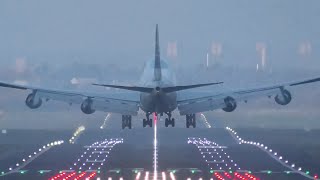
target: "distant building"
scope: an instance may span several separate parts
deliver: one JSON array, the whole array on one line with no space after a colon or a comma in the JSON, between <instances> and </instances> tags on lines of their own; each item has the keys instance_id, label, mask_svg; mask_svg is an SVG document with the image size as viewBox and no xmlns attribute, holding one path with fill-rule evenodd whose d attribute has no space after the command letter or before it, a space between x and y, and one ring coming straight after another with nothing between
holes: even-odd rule
<instances>
[{"instance_id":1,"label":"distant building","mask_svg":"<svg viewBox=\"0 0 320 180\"><path fill-rule=\"evenodd\" d=\"M258 42L260 43L256 43L256 49L260 57L261 65L260 63L260 68L262 71L265 70L267 62L267 56L266 58L267 49L266 44L262 42ZM257 70L259 70L259 66L257 66Z\"/></svg>"},{"instance_id":2,"label":"distant building","mask_svg":"<svg viewBox=\"0 0 320 180\"><path fill-rule=\"evenodd\" d=\"M213 65L215 65L221 63L220 60L221 62L221 57L223 52L223 48L221 43L219 42L213 42L211 46L211 53L213 57L213 59L211 63ZM210 63L209 59L207 64L209 65L210 64L209 61ZM211 56L208 56L208 60L210 57Z\"/></svg>"},{"instance_id":3,"label":"distant building","mask_svg":"<svg viewBox=\"0 0 320 180\"><path fill-rule=\"evenodd\" d=\"M298 54L303 57L301 58L304 59L310 55L311 55L312 51L312 46L310 42L308 41L300 43L298 50Z\"/></svg>"},{"instance_id":4,"label":"distant building","mask_svg":"<svg viewBox=\"0 0 320 180\"><path fill-rule=\"evenodd\" d=\"M177 41L172 41L174 42L168 42L167 49L167 57L172 58L176 58L178 55L177 45Z\"/></svg>"},{"instance_id":5,"label":"distant building","mask_svg":"<svg viewBox=\"0 0 320 180\"><path fill-rule=\"evenodd\" d=\"M97 83L97 79L93 78L79 78L73 77L70 81L71 84L74 85L91 85L93 83Z\"/></svg>"}]
</instances>

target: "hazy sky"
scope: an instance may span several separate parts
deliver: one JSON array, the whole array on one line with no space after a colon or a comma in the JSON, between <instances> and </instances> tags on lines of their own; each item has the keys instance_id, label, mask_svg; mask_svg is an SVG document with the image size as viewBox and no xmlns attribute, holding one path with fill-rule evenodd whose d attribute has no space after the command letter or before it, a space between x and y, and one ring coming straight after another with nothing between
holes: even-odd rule
<instances>
[{"instance_id":1,"label":"hazy sky","mask_svg":"<svg viewBox=\"0 0 320 180\"><path fill-rule=\"evenodd\" d=\"M30 62L42 62L71 63L75 61L101 63L141 63L149 58L153 58L155 24L159 23L162 53L165 58L167 43L177 41L178 59L186 63L193 63L204 60L213 42L220 42L223 46L223 57L227 64L235 65L239 64L254 65L259 61L256 49L256 42L266 43L268 63L284 66L288 63L307 66L297 54L299 46L302 42L309 42L312 46L312 52L309 58L315 62L319 58L320 43L318 39L320 31L319 21L320 17L320 1L316 0L258 0L203 0L199 1L191 0L139 0L135 1L129 0L56 0L52 1L42 0L30 0L26 1L14 0L0 0L0 56L3 63L12 61L19 57L25 57ZM310 63L310 67L319 63Z\"/></svg>"},{"instance_id":2,"label":"hazy sky","mask_svg":"<svg viewBox=\"0 0 320 180\"><path fill-rule=\"evenodd\" d=\"M290 66L297 67L296 76L308 72L315 75L320 74L320 27L319 23L320 15L320 0L192 0L49 0L0 0L0 69L1 79L6 79L10 71L5 70L10 64L20 71L33 64L44 63L62 65L66 65L68 72L72 68L79 72L74 74L86 74L83 68L95 71L91 66L83 65L79 67L72 66L73 62L82 63L93 63L105 65L100 67L111 67L107 64L142 66L144 61L153 58L155 25L159 24L160 30L161 56L167 59L166 52L168 43L177 42L177 62L185 65L204 64L213 42L221 43L222 49L221 62L226 65L235 67L242 66L254 68L261 60L256 49L256 43L264 43L266 48L266 65L268 69L277 68L281 70ZM217 72L217 77L208 76L207 80L229 79L228 83L235 81L242 83L243 78L239 77L237 72L233 75L227 67L225 71ZM11 113L9 108L3 127L16 124L21 117L19 113ZM51 121L60 127L60 123L67 122L73 114L69 112L61 112L59 121ZM71 79L56 76L41 81L61 86L61 78L67 82ZM186 71L191 76L182 76L188 80L193 79L185 77L198 76L193 81L197 82L204 81L205 72L190 73ZM303 43L309 47L309 54L303 57L298 54L299 46ZM27 94L20 94L19 99L10 103L19 101L18 107L28 108L24 105L24 98ZM32 119L37 113L27 110L26 119ZM86 119L77 106L77 116ZM9 80L26 78L25 73ZM259 74L255 73L251 77L260 81ZM280 81L278 74L274 71L274 80ZM113 72L118 69L105 68L106 72ZM104 83L109 79L109 73L101 74L106 77ZM57 116L42 113L44 118ZM47 121L41 121L43 127L48 127ZM7 104L3 103L0 108L7 110ZM59 76L67 71L57 71ZM318 102L316 97L309 101ZM128 77L132 74L121 73ZM110 78L119 78L118 74ZM11 92L6 89L2 89L3 92ZM78 125L70 121L71 126ZM309 68L314 71L305 71ZM313 92L311 88L305 89ZM314 119L318 119L317 113ZM21 119L22 125L25 119ZM30 121L30 125L36 124ZM126 66L121 69L125 71ZM57 80L54 84L52 80Z\"/></svg>"}]
</instances>

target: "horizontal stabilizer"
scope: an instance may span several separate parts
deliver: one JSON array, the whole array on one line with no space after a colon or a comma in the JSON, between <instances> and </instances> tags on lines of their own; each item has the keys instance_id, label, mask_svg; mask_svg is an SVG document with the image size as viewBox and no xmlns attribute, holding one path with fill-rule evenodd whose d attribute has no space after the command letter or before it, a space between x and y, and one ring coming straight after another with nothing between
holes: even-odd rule
<instances>
[{"instance_id":1,"label":"horizontal stabilizer","mask_svg":"<svg viewBox=\"0 0 320 180\"><path fill-rule=\"evenodd\" d=\"M162 88L163 91L167 93L179 91L184 90L196 88L201 87L220 84L224 83L222 82L215 82L217 83L212 83L200 84L190 85L182 86L178 86L166 87Z\"/></svg>"},{"instance_id":2,"label":"horizontal stabilizer","mask_svg":"<svg viewBox=\"0 0 320 180\"><path fill-rule=\"evenodd\" d=\"M152 92L154 88L145 87L131 86L122 86L116 85L100 84L94 84L96 83L93 84L91 85L100 86L114 88L127 90L131 91L135 91L142 92L150 93Z\"/></svg>"},{"instance_id":3,"label":"horizontal stabilizer","mask_svg":"<svg viewBox=\"0 0 320 180\"><path fill-rule=\"evenodd\" d=\"M320 78L313 78L315 79L311 79L298 82L290 84L290 86L302 85L303 84L311 83L315 82L320 81Z\"/></svg>"},{"instance_id":4,"label":"horizontal stabilizer","mask_svg":"<svg viewBox=\"0 0 320 180\"><path fill-rule=\"evenodd\" d=\"M160 88L159 90L161 90L166 93L174 92L184 90L190 89L207 86L221 84L224 82L217 82L215 83L197 84L193 85L179 86L173 86ZM127 90L132 91L136 91L141 92L150 93L154 90L158 88L157 87L155 88L147 87L129 86L110 85L106 84L95 84L95 83L91 85L100 86L114 88Z\"/></svg>"}]
</instances>

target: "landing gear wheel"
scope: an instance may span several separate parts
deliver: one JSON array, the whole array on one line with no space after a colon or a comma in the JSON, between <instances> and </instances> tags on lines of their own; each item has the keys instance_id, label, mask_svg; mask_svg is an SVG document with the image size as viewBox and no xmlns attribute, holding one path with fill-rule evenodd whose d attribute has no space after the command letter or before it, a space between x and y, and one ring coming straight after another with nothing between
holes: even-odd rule
<instances>
[{"instance_id":1,"label":"landing gear wheel","mask_svg":"<svg viewBox=\"0 0 320 180\"><path fill-rule=\"evenodd\" d=\"M128 122L128 126L127 126L130 130L132 127L132 122L130 117L130 120Z\"/></svg>"},{"instance_id":2,"label":"landing gear wheel","mask_svg":"<svg viewBox=\"0 0 320 180\"><path fill-rule=\"evenodd\" d=\"M168 127L169 123L169 121L167 117L165 120L165 127Z\"/></svg>"},{"instance_id":3,"label":"landing gear wheel","mask_svg":"<svg viewBox=\"0 0 320 180\"><path fill-rule=\"evenodd\" d=\"M175 125L175 119L173 118L171 118L171 112L165 112L168 116L169 117L165 119L165 127L168 127L170 124L173 128Z\"/></svg>"},{"instance_id":4,"label":"landing gear wheel","mask_svg":"<svg viewBox=\"0 0 320 180\"><path fill-rule=\"evenodd\" d=\"M146 119L143 119L143 127L145 128L147 124Z\"/></svg>"},{"instance_id":5,"label":"landing gear wheel","mask_svg":"<svg viewBox=\"0 0 320 180\"><path fill-rule=\"evenodd\" d=\"M153 123L151 122L154 120L150 119L148 120L148 124L151 128L152 126Z\"/></svg>"},{"instance_id":6,"label":"landing gear wheel","mask_svg":"<svg viewBox=\"0 0 320 180\"><path fill-rule=\"evenodd\" d=\"M148 124L150 128L151 126L152 128L152 119L147 119L149 120L143 119L143 125L144 129Z\"/></svg>"},{"instance_id":7,"label":"landing gear wheel","mask_svg":"<svg viewBox=\"0 0 320 180\"><path fill-rule=\"evenodd\" d=\"M189 128L190 126L190 121L187 117L186 124L186 128Z\"/></svg>"},{"instance_id":8,"label":"landing gear wheel","mask_svg":"<svg viewBox=\"0 0 320 180\"><path fill-rule=\"evenodd\" d=\"M186 127L189 128L191 126L193 126L194 129L196 126L196 118L195 114L189 114L191 115L186 115Z\"/></svg>"},{"instance_id":9,"label":"landing gear wheel","mask_svg":"<svg viewBox=\"0 0 320 180\"><path fill-rule=\"evenodd\" d=\"M130 129L132 128L132 116L128 115L122 115L122 129L125 129L127 126L129 130Z\"/></svg>"},{"instance_id":10,"label":"landing gear wheel","mask_svg":"<svg viewBox=\"0 0 320 180\"><path fill-rule=\"evenodd\" d=\"M196 119L193 119L192 124L193 128L196 128Z\"/></svg>"},{"instance_id":11,"label":"landing gear wheel","mask_svg":"<svg viewBox=\"0 0 320 180\"><path fill-rule=\"evenodd\" d=\"M126 128L125 127L125 122L123 118L122 120L122 129Z\"/></svg>"},{"instance_id":12,"label":"landing gear wheel","mask_svg":"<svg viewBox=\"0 0 320 180\"><path fill-rule=\"evenodd\" d=\"M147 112L146 115L146 119L143 119L143 127L146 127L148 124L151 128L152 126L152 119L149 118L149 117L152 113L151 112Z\"/></svg>"}]
</instances>

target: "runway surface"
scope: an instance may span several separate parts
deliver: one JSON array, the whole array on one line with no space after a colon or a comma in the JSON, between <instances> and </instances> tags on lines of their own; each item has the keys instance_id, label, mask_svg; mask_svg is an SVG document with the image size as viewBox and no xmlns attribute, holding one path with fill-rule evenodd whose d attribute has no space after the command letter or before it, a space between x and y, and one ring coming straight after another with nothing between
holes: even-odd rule
<instances>
[{"instance_id":1,"label":"runway surface","mask_svg":"<svg viewBox=\"0 0 320 180\"><path fill-rule=\"evenodd\" d=\"M215 128L213 121L206 119L204 115L199 115L197 123L198 127L194 129L185 129L183 120L177 122L175 128L165 128L161 117L152 128L141 128L142 121L134 120L132 130L120 130L121 126L119 116L109 114L99 129L87 129L80 127L73 131L9 130L0 136L0 179L16 180L29 179L83 179L110 179L159 179L163 180L170 179L221 179L237 179L241 180L250 179L275 180L273 179L287 180L318 179L317 175L320 171L320 144L317 140L320 135L320 131L256 129L234 129L230 127Z\"/></svg>"}]
</instances>

